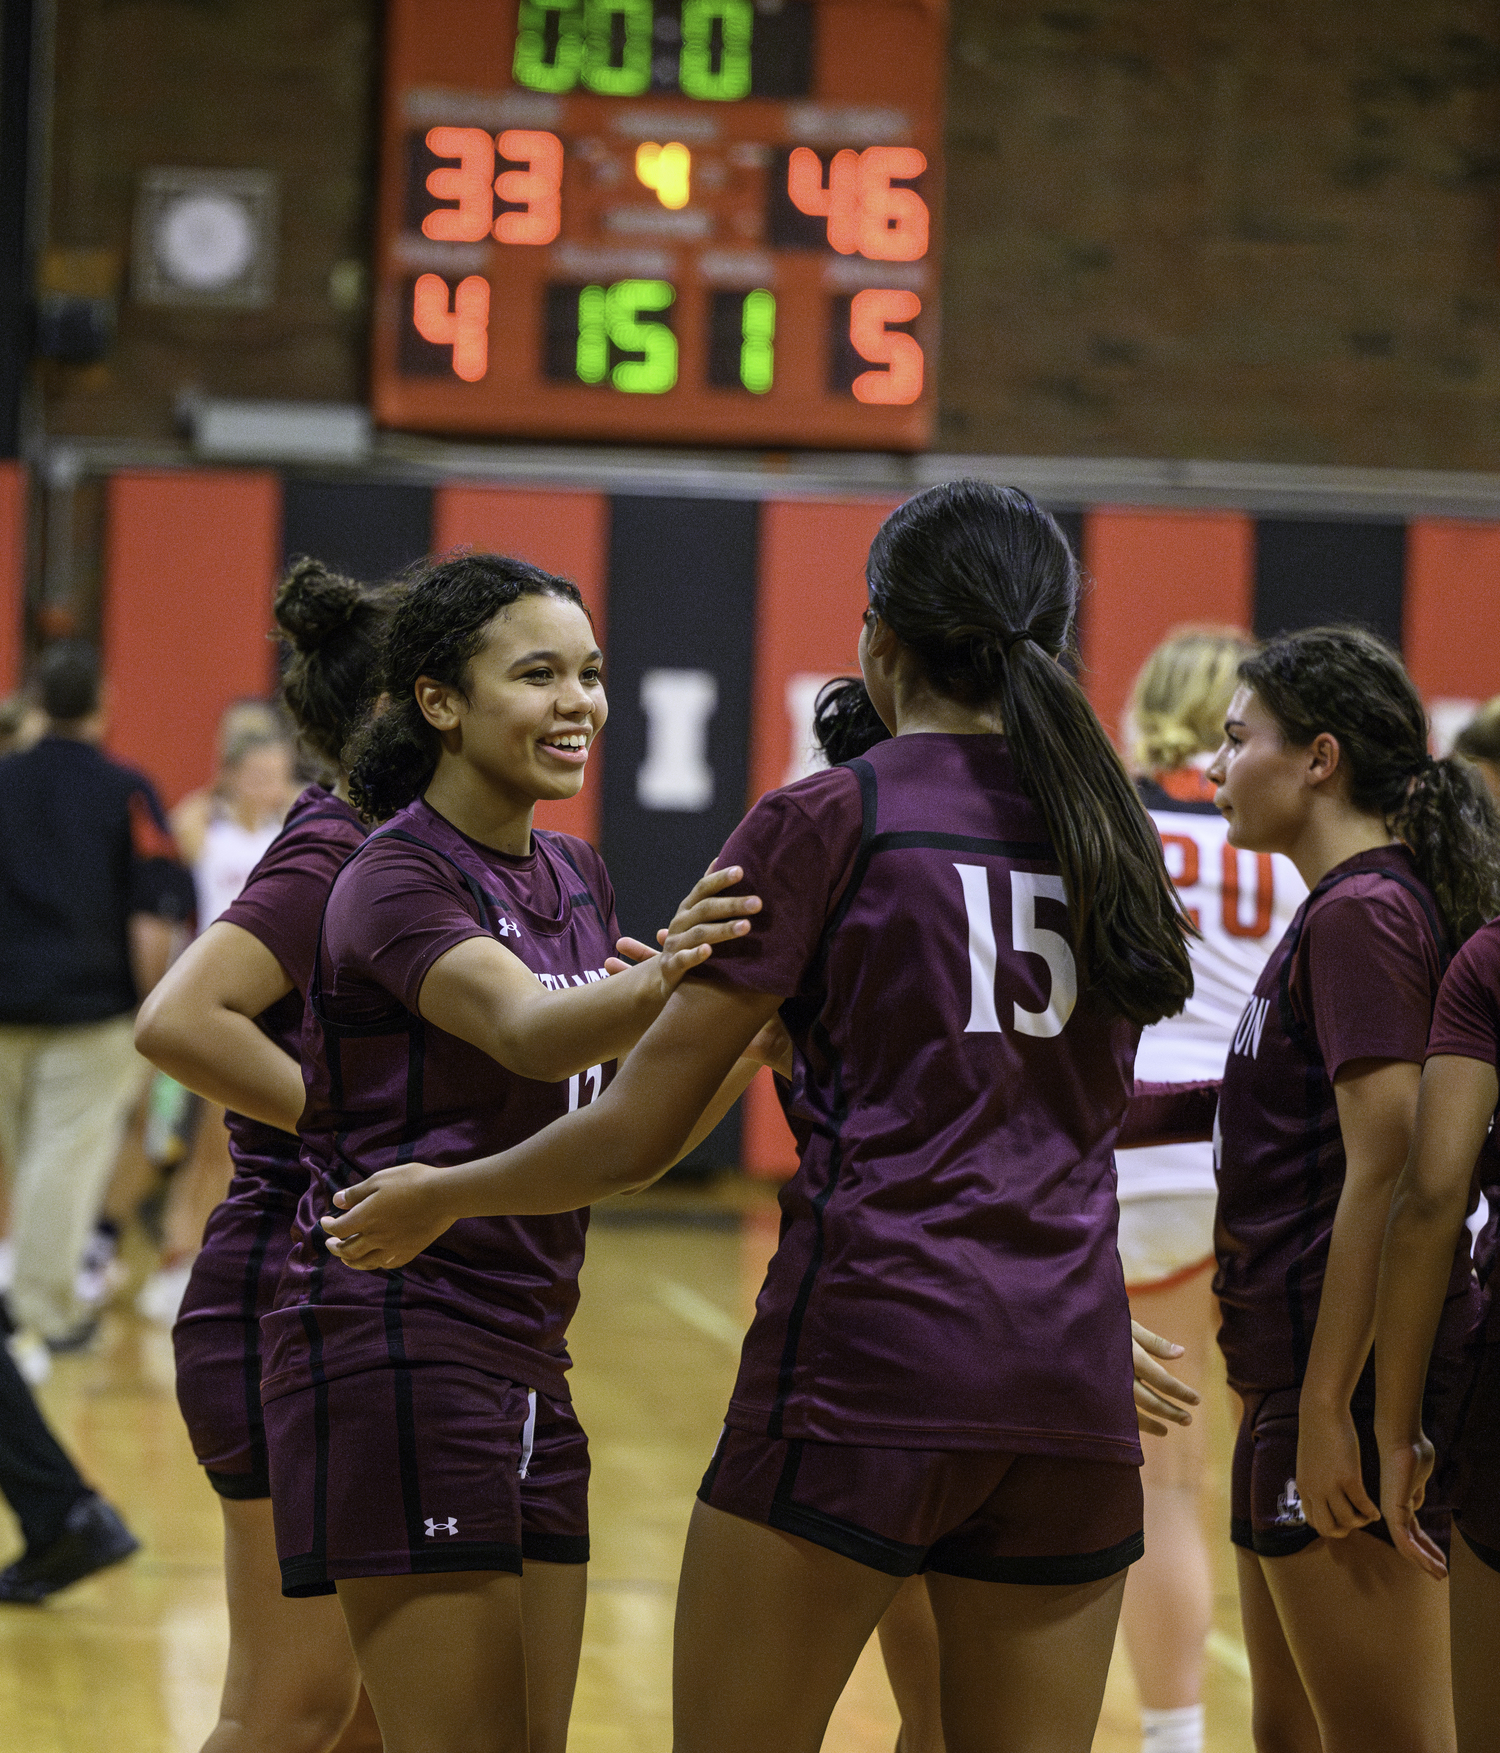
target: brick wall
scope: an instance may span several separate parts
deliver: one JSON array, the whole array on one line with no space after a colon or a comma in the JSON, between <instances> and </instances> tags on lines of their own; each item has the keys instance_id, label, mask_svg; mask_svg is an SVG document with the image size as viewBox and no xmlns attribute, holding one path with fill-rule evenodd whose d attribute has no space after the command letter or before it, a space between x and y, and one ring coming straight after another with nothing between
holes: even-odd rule
<instances>
[{"instance_id":1,"label":"brick wall","mask_svg":"<svg viewBox=\"0 0 1500 1753\"><path fill-rule=\"evenodd\" d=\"M1492 470L1500 453L1500 24L1492 6L1459 0L1118 0L956 0L953 7L941 446L979 452L1136 455ZM104 365L47 371L47 425L55 433L166 437L178 391L357 399L363 384L363 316L354 275L367 233L380 9L376 0L60 0L51 245L124 264L136 173L149 165L270 167L283 179L278 302L264 312L172 312L123 303L119 344Z\"/></svg>"}]
</instances>

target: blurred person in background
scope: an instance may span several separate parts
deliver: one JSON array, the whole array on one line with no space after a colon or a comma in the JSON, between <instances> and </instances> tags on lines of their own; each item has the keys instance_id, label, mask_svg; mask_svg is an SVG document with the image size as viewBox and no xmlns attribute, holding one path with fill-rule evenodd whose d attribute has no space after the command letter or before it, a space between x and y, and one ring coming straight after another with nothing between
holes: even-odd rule
<instances>
[{"instance_id":1,"label":"blurred person in background","mask_svg":"<svg viewBox=\"0 0 1500 1753\"><path fill-rule=\"evenodd\" d=\"M1163 841L1168 871L1200 935L1189 945L1196 987L1182 1012L1142 1031L1135 1063L1138 1080L1169 1083L1222 1078L1230 1042L1270 951L1279 942L1308 890L1289 859L1268 854L1238 853L1227 843L1227 825L1215 807L1206 769L1219 746L1239 664L1259 647L1239 628L1178 628L1151 653L1135 680L1130 705L1129 760L1140 794ZM1201 1421L1166 1443L1143 1444L1146 1550L1127 1580L1120 1620L1141 1700L1144 1753L1199 1753L1203 1745L1202 1671L1213 1601L1211 1564L1201 1520L1207 1433ZM1216 1324L1213 1294L1215 1183L1212 1144L1164 1144L1117 1152L1120 1251L1133 1317L1184 1344L1185 1354L1174 1368L1202 1393Z\"/></svg>"},{"instance_id":2,"label":"blurred person in background","mask_svg":"<svg viewBox=\"0 0 1500 1753\"><path fill-rule=\"evenodd\" d=\"M1480 771L1491 793L1500 802L1500 694L1488 701L1454 740L1454 753L1473 763Z\"/></svg>"},{"instance_id":3,"label":"blurred person in background","mask_svg":"<svg viewBox=\"0 0 1500 1753\"><path fill-rule=\"evenodd\" d=\"M0 756L29 748L40 738L45 728L45 715L31 696L23 691L0 701Z\"/></svg>"},{"instance_id":4,"label":"blurred person in background","mask_svg":"<svg viewBox=\"0 0 1500 1753\"><path fill-rule=\"evenodd\" d=\"M78 1347L90 1337L98 1317L78 1295L77 1276L146 1068L133 1047L133 1012L167 967L175 932L192 912L192 891L155 791L146 777L101 752L105 721L97 656L90 645L72 640L54 645L42 658L38 682L46 732L32 748L0 758L0 1149L9 1183L14 1274L8 1296L16 1361L38 1379L47 1372L49 1353Z\"/></svg>"},{"instance_id":5,"label":"blurred person in background","mask_svg":"<svg viewBox=\"0 0 1500 1753\"><path fill-rule=\"evenodd\" d=\"M22 1555L0 1572L0 1604L37 1605L50 1595L128 1557L139 1545L112 1506L88 1485L47 1426L9 1350L0 1345L0 1489L17 1518L25 1544Z\"/></svg>"},{"instance_id":6,"label":"blurred person in background","mask_svg":"<svg viewBox=\"0 0 1500 1753\"><path fill-rule=\"evenodd\" d=\"M278 835L296 794L294 745L286 718L275 705L255 700L236 702L224 712L217 734L217 770L211 785L184 798L171 813L172 829L193 874L198 934L204 932L238 896L256 865ZM171 1175L162 1222L161 1259L136 1296L137 1311L168 1326L176 1317L209 1214L226 1193L232 1172L223 1108L212 1107L200 1112L196 1100L166 1079L153 1082L149 1151Z\"/></svg>"}]
</instances>

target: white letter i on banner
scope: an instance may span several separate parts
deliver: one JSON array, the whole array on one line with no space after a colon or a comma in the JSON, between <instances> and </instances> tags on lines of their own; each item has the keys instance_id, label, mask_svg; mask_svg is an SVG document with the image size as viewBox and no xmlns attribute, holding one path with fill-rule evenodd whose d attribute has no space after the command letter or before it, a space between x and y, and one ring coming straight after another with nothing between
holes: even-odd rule
<instances>
[{"instance_id":1,"label":"white letter i on banner","mask_svg":"<svg viewBox=\"0 0 1500 1753\"><path fill-rule=\"evenodd\" d=\"M968 941L972 990L971 1013L964 1032L1002 1032L995 1001L997 955L989 888L989 874L986 867L954 863L962 883L968 924Z\"/></svg>"}]
</instances>

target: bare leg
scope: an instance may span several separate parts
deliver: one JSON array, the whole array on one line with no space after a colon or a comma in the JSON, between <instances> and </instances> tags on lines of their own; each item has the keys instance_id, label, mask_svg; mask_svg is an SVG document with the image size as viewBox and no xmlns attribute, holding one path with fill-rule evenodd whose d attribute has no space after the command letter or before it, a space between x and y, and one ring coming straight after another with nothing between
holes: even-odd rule
<instances>
[{"instance_id":1,"label":"bare leg","mask_svg":"<svg viewBox=\"0 0 1500 1753\"><path fill-rule=\"evenodd\" d=\"M1487 1753L1493 1746L1500 1715L1500 1574L1476 1557L1456 1528L1453 1533L1450 1562L1452 1666L1458 1753Z\"/></svg>"},{"instance_id":2,"label":"bare leg","mask_svg":"<svg viewBox=\"0 0 1500 1753\"><path fill-rule=\"evenodd\" d=\"M1201 1524L1200 1499L1206 1459L1206 1422L1201 1412L1187 1429L1172 1429L1166 1437L1142 1436L1145 1463L1142 1474L1145 1509L1145 1555L1129 1572L1120 1620L1142 1704L1150 1709L1173 1710L1200 1703L1204 1647L1212 1618L1212 1579L1209 1555ZM1174 1374L1204 1393L1212 1335L1212 1277L1206 1270L1167 1290L1139 1292L1131 1296L1132 1315L1153 1331L1183 1344L1186 1354L1170 1366Z\"/></svg>"},{"instance_id":3,"label":"bare leg","mask_svg":"<svg viewBox=\"0 0 1500 1753\"><path fill-rule=\"evenodd\" d=\"M526 1561L521 1588L522 1616L524 1627L530 1753L565 1753L584 1625L588 1566Z\"/></svg>"},{"instance_id":4,"label":"bare leg","mask_svg":"<svg viewBox=\"0 0 1500 1753\"><path fill-rule=\"evenodd\" d=\"M1251 1674L1252 1694L1252 1740L1257 1753L1321 1753L1322 1744L1316 1721L1262 1571L1262 1562L1255 1554L1236 1547L1241 1619Z\"/></svg>"},{"instance_id":5,"label":"bare leg","mask_svg":"<svg viewBox=\"0 0 1500 1753\"><path fill-rule=\"evenodd\" d=\"M939 1644L936 1623L924 1578L918 1576L906 1579L880 1621L878 1633L887 1674L902 1722L895 1753L945 1753L941 1717Z\"/></svg>"},{"instance_id":6,"label":"bare leg","mask_svg":"<svg viewBox=\"0 0 1500 1753\"><path fill-rule=\"evenodd\" d=\"M230 1622L230 1651L218 1722L204 1745L204 1753L324 1753L335 1746L355 1710L360 1678L337 1599L288 1600L282 1596L269 1500L220 1500L225 1526L225 1570Z\"/></svg>"},{"instance_id":7,"label":"bare leg","mask_svg":"<svg viewBox=\"0 0 1500 1753\"><path fill-rule=\"evenodd\" d=\"M1342 1539L1321 1539L1294 1556L1260 1561L1263 1573L1322 1735L1323 1753L1366 1753L1377 1747L1396 1753L1454 1753L1456 1745L1450 1672L1448 1589L1397 1555L1393 1548L1362 1531Z\"/></svg>"},{"instance_id":8,"label":"bare leg","mask_svg":"<svg viewBox=\"0 0 1500 1753\"><path fill-rule=\"evenodd\" d=\"M354 1715L332 1749L332 1753L382 1753L383 1743L378 1723L368 1696L361 1687Z\"/></svg>"},{"instance_id":9,"label":"bare leg","mask_svg":"<svg viewBox=\"0 0 1500 1753\"><path fill-rule=\"evenodd\" d=\"M526 1677L522 1620L521 1577L500 1572L463 1572L421 1576L340 1579L338 1597L383 1737L385 1753L528 1753Z\"/></svg>"},{"instance_id":10,"label":"bare leg","mask_svg":"<svg viewBox=\"0 0 1500 1753\"><path fill-rule=\"evenodd\" d=\"M942 1651L942 1721L948 1753L1089 1753L1095 1735L1125 1583L1122 1573L1095 1583L1067 1586L986 1583L932 1574L927 1579Z\"/></svg>"},{"instance_id":11,"label":"bare leg","mask_svg":"<svg viewBox=\"0 0 1500 1753\"><path fill-rule=\"evenodd\" d=\"M818 1753L831 1712L861 1652L899 1586L900 1581L801 1539L698 1503L694 1503L678 1591L674 1647L674 1750L684 1753Z\"/></svg>"}]
</instances>

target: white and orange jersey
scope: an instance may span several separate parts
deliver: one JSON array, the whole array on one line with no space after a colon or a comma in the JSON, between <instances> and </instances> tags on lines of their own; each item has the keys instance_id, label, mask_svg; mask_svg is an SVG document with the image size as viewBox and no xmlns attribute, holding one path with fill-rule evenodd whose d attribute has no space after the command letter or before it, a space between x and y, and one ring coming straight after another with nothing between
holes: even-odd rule
<instances>
[{"instance_id":1,"label":"white and orange jersey","mask_svg":"<svg viewBox=\"0 0 1500 1753\"><path fill-rule=\"evenodd\" d=\"M1293 864L1280 855L1243 851L1228 845L1227 824L1212 803L1212 789L1197 768L1190 768L1139 783L1140 794L1162 839L1166 864L1183 904L1202 936L1190 945L1195 991L1182 1013L1144 1030L1140 1040L1134 1075L1144 1081L1182 1081L1221 1077L1232 1038L1263 966L1308 892ZM1214 1190L1212 1147L1205 1143L1144 1148L1117 1152L1120 1198Z\"/></svg>"}]
</instances>

